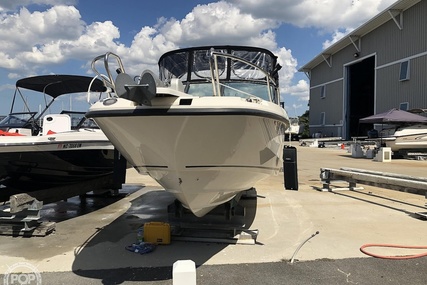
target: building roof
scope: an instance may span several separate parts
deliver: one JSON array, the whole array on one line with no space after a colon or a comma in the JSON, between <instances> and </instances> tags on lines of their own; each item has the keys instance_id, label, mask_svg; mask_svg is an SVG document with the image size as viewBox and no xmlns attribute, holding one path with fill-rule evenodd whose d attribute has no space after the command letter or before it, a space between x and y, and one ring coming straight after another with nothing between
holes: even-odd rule
<instances>
[{"instance_id":1,"label":"building roof","mask_svg":"<svg viewBox=\"0 0 427 285\"><path fill-rule=\"evenodd\" d=\"M399 0L389 7L362 25L351 32L335 43L324 50L318 55L298 70L304 72L309 71L321 63L332 55L335 54L349 45L354 44L355 46L355 52L357 52L357 46L356 41L360 38L392 19L393 19L399 27L400 23L400 18L399 14L403 11L408 9L421 1L422 0Z\"/></svg>"}]
</instances>

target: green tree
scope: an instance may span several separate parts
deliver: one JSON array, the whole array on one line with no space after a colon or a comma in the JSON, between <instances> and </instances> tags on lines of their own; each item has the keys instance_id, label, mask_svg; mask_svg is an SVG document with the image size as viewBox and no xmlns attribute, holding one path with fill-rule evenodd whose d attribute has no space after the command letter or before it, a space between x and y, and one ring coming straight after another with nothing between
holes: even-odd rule
<instances>
[{"instance_id":1,"label":"green tree","mask_svg":"<svg viewBox=\"0 0 427 285\"><path fill-rule=\"evenodd\" d=\"M299 123L303 125L304 126L303 131L301 137L304 138L308 138L310 137L309 122L309 110L307 110L303 115L299 116Z\"/></svg>"}]
</instances>

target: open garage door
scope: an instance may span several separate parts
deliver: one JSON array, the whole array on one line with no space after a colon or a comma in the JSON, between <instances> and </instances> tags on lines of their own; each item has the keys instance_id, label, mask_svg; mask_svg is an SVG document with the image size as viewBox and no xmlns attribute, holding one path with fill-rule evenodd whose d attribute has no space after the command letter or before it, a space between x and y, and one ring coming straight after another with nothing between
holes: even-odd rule
<instances>
[{"instance_id":1,"label":"open garage door","mask_svg":"<svg viewBox=\"0 0 427 285\"><path fill-rule=\"evenodd\" d=\"M372 56L354 64L347 66L347 102L345 111L346 121L346 138L350 139L357 136L366 136L368 130L372 129L372 124L365 124L359 125L359 119L374 114L375 78L375 57Z\"/></svg>"}]
</instances>

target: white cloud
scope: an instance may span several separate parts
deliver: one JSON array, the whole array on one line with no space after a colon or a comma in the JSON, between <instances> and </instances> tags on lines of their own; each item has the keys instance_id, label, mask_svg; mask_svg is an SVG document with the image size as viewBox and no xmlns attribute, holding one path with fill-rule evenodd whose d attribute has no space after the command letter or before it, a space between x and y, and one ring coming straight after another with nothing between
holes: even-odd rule
<instances>
[{"instance_id":1,"label":"white cloud","mask_svg":"<svg viewBox=\"0 0 427 285\"><path fill-rule=\"evenodd\" d=\"M84 22L80 20L80 14L78 10L71 6L55 6L44 12L30 12L25 8L21 8L18 13L10 14L1 14L0 25L0 45L2 49L0 56L3 60L0 63L0 67L11 69L23 69L29 70L34 68L33 64L45 64L61 62L63 55L55 45L64 41L74 41L81 35L84 28Z\"/></svg>"},{"instance_id":2,"label":"white cloud","mask_svg":"<svg viewBox=\"0 0 427 285\"><path fill-rule=\"evenodd\" d=\"M198 5L180 21L174 18L167 19L165 18L159 18L157 24L153 27L143 27L140 32L136 35L123 61L133 60L133 66L132 71L141 71L145 68L156 67L159 57L164 53L171 50L184 47L204 45L234 45L242 45L257 46L273 50L277 49L276 36L271 29L277 26L277 22L265 19L254 19L251 15L242 13L235 7L227 2L221 1L222 2L212 3L205 5Z\"/></svg>"},{"instance_id":3,"label":"white cloud","mask_svg":"<svg viewBox=\"0 0 427 285\"><path fill-rule=\"evenodd\" d=\"M202 5L198 5L182 19L166 18L159 18L156 26L143 26L128 45L120 42L120 30L110 21L86 23L82 20L80 13L75 7L61 5L52 7L43 11L30 12L27 8L21 8L18 12L10 13L0 12L0 43L2 47L0 54L0 67L9 71L9 77L13 78L36 74L51 72L52 68L71 60L79 60L84 63L83 67L89 70L88 65L93 58L108 51L118 54L122 59L127 72L131 74L138 74L146 69L153 69L156 73L158 59L165 52L182 47L202 45L214 45L218 44L259 46L273 51L279 57L279 62L283 67L279 73L282 90L293 90L292 82L294 75L297 71L297 61L292 55L292 51L283 47L278 47L274 30L278 25L278 21L265 18L258 18L225 1ZM39 0L41 1L30 1L10 2L6 1L0 5L0 10L30 3L47 4L52 2ZM51 1L58 3L70 3L67 1Z\"/></svg>"},{"instance_id":4,"label":"white cloud","mask_svg":"<svg viewBox=\"0 0 427 285\"><path fill-rule=\"evenodd\" d=\"M279 72L280 79L280 90L282 101L287 102L289 98L289 96L294 97L299 101L303 102L307 102L309 98L309 83L305 80L299 80L296 85L293 82L294 76L297 72L297 60L292 56L291 51L284 48L282 48L274 53L278 56L278 61L282 68Z\"/></svg>"},{"instance_id":5,"label":"white cloud","mask_svg":"<svg viewBox=\"0 0 427 285\"><path fill-rule=\"evenodd\" d=\"M290 84L292 80L294 75L297 71L296 66L297 68L297 60L292 56L291 52L292 51L285 48L280 48L279 50L275 51L276 56L278 56L278 62L282 67L282 68L279 72L279 74L280 78L279 78L281 86L286 86Z\"/></svg>"},{"instance_id":6,"label":"white cloud","mask_svg":"<svg viewBox=\"0 0 427 285\"><path fill-rule=\"evenodd\" d=\"M66 55L68 59L72 58L86 60L90 59L99 54L109 51L117 53L124 45L114 40L121 38L120 37L120 33L118 28L110 21L106 21L104 22L95 22L85 27L84 31L79 37L74 40L60 41L53 43L60 50Z\"/></svg>"},{"instance_id":7,"label":"white cloud","mask_svg":"<svg viewBox=\"0 0 427 285\"><path fill-rule=\"evenodd\" d=\"M15 80L20 78L19 74L15 73L9 73L8 76L9 79L14 79Z\"/></svg>"},{"instance_id":8,"label":"white cloud","mask_svg":"<svg viewBox=\"0 0 427 285\"><path fill-rule=\"evenodd\" d=\"M327 40L322 44L323 48L324 49L325 49L337 42L346 35L350 33L354 29L349 28L344 31L336 30L332 33L332 38L331 40Z\"/></svg>"},{"instance_id":9,"label":"white cloud","mask_svg":"<svg viewBox=\"0 0 427 285\"><path fill-rule=\"evenodd\" d=\"M164 35L160 33L155 29L151 27L146 26L141 29L139 33L137 33L130 47L131 53L135 58L140 58L140 60L148 60L149 63L154 64L156 63L155 58L158 58L162 53L166 51L178 47L171 41L167 41Z\"/></svg>"},{"instance_id":10,"label":"white cloud","mask_svg":"<svg viewBox=\"0 0 427 285\"><path fill-rule=\"evenodd\" d=\"M286 88L284 90L285 93L290 95L291 96L297 96L299 101L308 101L309 97L309 83L305 80L299 80L297 84Z\"/></svg>"},{"instance_id":11,"label":"white cloud","mask_svg":"<svg viewBox=\"0 0 427 285\"><path fill-rule=\"evenodd\" d=\"M299 80L296 85L287 85L281 88L281 101L285 102L285 106L287 111L290 116L296 116L297 110L303 111L307 109L307 105L309 98L309 83L305 80ZM294 102L290 106L289 102L291 98L296 98L296 101L292 100Z\"/></svg>"},{"instance_id":12,"label":"white cloud","mask_svg":"<svg viewBox=\"0 0 427 285\"><path fill-rule=\"evenodd\" d=\"M118 41L120 37L120 33L117 27L110 21L92 23L88 25L82 20L79 12L74 6L54 6L47 10L31 12L25 8L21 8L17 13L0 13L0 43L4 54L0 54L0 58L4 59L0 66L9 69L20 69L33 70L44 64L62 63L71 58L87 60L94 56L107 51L120 52L124 61L131 60L136 68L144 66L155 66L160 55L166 51L180 47L199 45L222 44L256 45L270 49L275 49L277 45L274 32L270 29L277 25L275 21L263 19L254 19L251 15L241 13L237 8L226 2L218 2L205 5L198 5L181 20L160 18L158 24L154 27L142 27L128 47Z\"/></svg>"},{"instance_id":13,"label":"white cloud","mask_svg":"<svg viewBox=\"0 0 427 285\"><path fill-rule=\"evenodd\" d=\"M256 19L251 15L246 13L242 13L238 8L224 1L203 5L198 5L180 21L173 19L166 21L163 17L158 25L159 32L163 34L167 41L171 41L182 47L215 44L238 44L243 45L256 43L261 46L270 48L275 46L271 39L272 34L271 29L278 26L278 21L267 19Z\"/></svg>"},{"instance_id":14,"label":"white cloud","mask_svg":"<svg viewBox=\"0 0 427 285\"><path fill-rule=\"evenodd\" d=\"M243 12L252 14L254 17L275 19L287 23L300 27L314 27L327 31L331 31L342 28L346 29L350 27L355 28L385 9L397 0L301 0L228 0L233 3Z\"/></svg>"}]
</instances>

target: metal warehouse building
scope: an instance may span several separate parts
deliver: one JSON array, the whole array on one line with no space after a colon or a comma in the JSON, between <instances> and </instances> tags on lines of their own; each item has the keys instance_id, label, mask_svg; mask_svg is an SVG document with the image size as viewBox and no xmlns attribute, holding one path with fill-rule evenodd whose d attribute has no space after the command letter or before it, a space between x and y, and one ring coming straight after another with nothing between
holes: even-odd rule
<instances>
[{"instance_id":1,"label":"metal warehouse building","mask_svg":"<svg viewBox=\"0 0 427 285\"><path fill-rule=\"evenodd\" d=\"M345 139L350 139L356 136L365 136L372 125L359 124L359 119L395 108L406 110L419 108L423 109L427 108L427 0L400 0L325 50L300 69L310 78L309 118L311 134L320 133L324 136L339 136Z\"/></svg>"}]
</instances>

